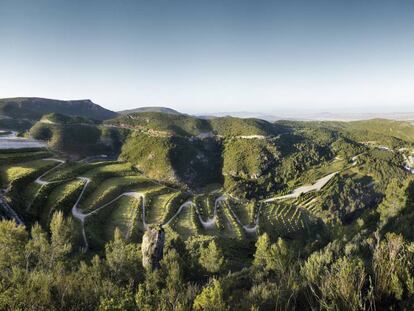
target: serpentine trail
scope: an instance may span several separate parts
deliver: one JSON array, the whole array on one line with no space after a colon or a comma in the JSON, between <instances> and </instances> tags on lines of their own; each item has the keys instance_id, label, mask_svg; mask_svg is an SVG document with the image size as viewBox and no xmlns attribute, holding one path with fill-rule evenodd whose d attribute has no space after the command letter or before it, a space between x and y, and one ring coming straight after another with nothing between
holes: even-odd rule
<instances>
[{"instance_id":1,"label":"serpentine trail","mask_svg":"<svg viewBox=\"0 0 414 311\"><path fill-rule=\"evenodd\" d=\"M92 211L86 213L79 209L79 205L87 188L91 181L89 178L81 176L75 177L84 183L82 189L71 210L72 216L81 223L84 248L84 252L88 249L89 245L85 229L85 219L91 216L125 196L128 196L142 201L142 224L145 230L149 225L146 221L146 209L145 194L141 192L125 192L119 195L110 201L102 205L97 207ZM217 213L221 203L228 200L227 195L222 195L215 199L213 212L213 216L204 220L200 212L200 209L193 201L189 200L181 204L173 216L162 224L162 226L167 226L171 224L173 220L177 218L185 208L194 206L197 217L203 228L207 230L213 229L216 224L218 216ZM273 201L299 197L298 196L302 193L314 190L318 191L338 172L336 172L323 177L310 186L303 186L296 189L290 194L269 199L264 200L260 203L267 203ZM35 183L44 186L53 183L71 180L69 179L50 181L43 180L47 175L64 165L66 161L54 158L45 158L44 161L54 161L59 163L45 172L35 180ZM243 225L238 216L230 206L227 207L237 223L243 228L246 233L255 234L259 224L259 217L263 204L257 210L253 225ZM24 223L14 211L0 195L0 204L16 223L24 225Z\"/></svg>"},{"instance_id":2,"label":"serpentine trail","mask_svg":"<svg viewBox=\"0 0 414 311\"><path fill-rule=\"evenodd\" d=\"M79 209L79 205L87 188L91 181L89 178L81 176L75 177L84 183L82 189L71 210L72 216L81 223L82 229L82 234L84 245L84 251L88 251L89 245L85 229L85 220L89 217L99 212L99 211L112 204L124 196L128 196L142 201L142 222L144 229L147 229L149 225L146 221L146 213L145 194L141 192L125 192L119 195L110 201L102 205L97 207L92 211L86 213ZM182 204L180 206L174 215L168 220L164 222L161 226L169 226L173 220L179 216L184 209L195 205L195 211L199 221L203 228L207 230L213 229L217 221L217 211L223 201L227 201L228 199L226 195L222 195L215 199L213 213L213 217L204 220L201 215L199 207L192 201L188 200ZM270 202L275 200L279 200L297 197L302 193L314 190L318 191L338 172L336 172L323 177L310 186L303 186L294 190L291 194L272 198L271 199L263 200L262 203ZM232 208L228 206L229 210L236 221L247 233L256 233L259 223L259 217L262 205L262 204L257 211L253 226L251 225L243 225L239 218ZM62 182L67 180L50 181L50 182L43 179L47 175L66 163L64 160L49 158L45 159L46 160L59 162L59 164L45 172L35 180L36 183L43 186L52 183Z\"/></svg>"},{"instance_id":3,"label":"serpentine trail","mask_svg":"<svg viewBox=\"0 0 414 311\"><path fill-rule=\"evenodd\" d=\"M71 212L74 218L78 220L81 224L84 247L84 251L88 250L89 245L85 229L85 219L97 213L106 207L114 203L122 197L127 196L134 198L137 200L142 200L142 222L144 229L147 229L149 224L146 221L146 213L145 194L140 192L125 192L119 195L110 201L102 205L97 207L92 211L86 213L79 209L79 205L87 188L91 181L89 178L80 176L76 178L80 180L84 183L80 193L72 207ZM215 200L213 215L213 217L206 220L204 220L200 214L199 210L193 201L189 200L183 203L172 217L161 225L163 226L167 226L180 215L184 208L191 207L193 204L196 208L196 213L201 224L206 229L212 229L216 223L217 217L217 210L221 202L227 200L226 196L222 195ZM60 182L61 181L52 181L52 182L44 180L43 178L60 167L65 164L65 161L58 159L53 159L49 158L43 160L53 160L60 163L59 164L45 172L34 181L43 186L52 183ZM230 207L230 210L237 222L248 232L252 233L256 232L257 227L258 217L256 218L256 222L254 228L246 225L242 225L240 220Z\"/></svg>"},{"instance_id":4,"label":"serpentine trail","mask_svg":"<svg viewBox=\"0 0 414 311\"><path fill-rule=\"evenodd\" d=\"M45 158L44 161L52 161L59 162L59 164L48 170L36 179L35 182L36 183L40 185L44 185L52 183L54 182L51 182L43 181L42 178L47 175L51 172L56 170L57 169L61 166L65 164L65 161L63 160L58 159L54 158ZM58 180L57 182L59 182Z\"/></svg>"},{"instance_id":5,"label":"serpentine trail","mask_svg":"<svg viewBox=\"0 0 414 311\"><path fill-rule=\"evenodd\" d=\"M86 177L80 176L76 178L80 180L84 183L82 189L71 210L71 212L74 218L80 221L82 228L82 235L84 243L84 252L89 248L89 244L87 239L84 222L86 218L91 216L95 214L104 208L112 204L124 196L132 197L138 200L142 200L142 221L144 229L147 229L149 224L146 222L145 201L145 194L138 192L125 192L119 195L115 198L108 202L96 208L92 211L87 213L82 212L78 207L87 188L91 180ZM60 163L37 178L35 182L43 186L52 183L59 182L61 181L56 181L50 182L43 179L47 174L55 170L59 167L65 163L65 161L57 159L43 159L46 160L53 160ZM162 226L166 226L170 224L181 212L185 207L191 206L192 202L191 201L187 201L181 205L177 211L169 220L165 222Z\"/></svg>"}]
</instances>

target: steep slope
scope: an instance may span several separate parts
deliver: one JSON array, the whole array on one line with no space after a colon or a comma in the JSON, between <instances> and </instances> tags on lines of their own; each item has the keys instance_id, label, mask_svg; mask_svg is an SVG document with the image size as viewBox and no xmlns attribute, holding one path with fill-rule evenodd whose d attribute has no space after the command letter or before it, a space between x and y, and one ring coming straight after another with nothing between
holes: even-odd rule
<instances>
[{"instance_id":1,"label":"steep slope","mask_svg":"<svg viewBox=\"0 0 414 311\"><path fill-rule=\"evenodd\" d=\"M269 162L263 154L251 155L254 151L262 148L267 156L273 147L268 145L267 140L284 132L290 131L287 127L277 125L258 119L242 119L229 117L217 118L208 120L186 115L175 115L157 112L140 112L105 121L105 126L132 131L121 150L121 159L129 161L149 177L162 180L171 183L183 184L191 188L198 188L213 184L223 185L224 175L239 176L255 179L263 174L270 165L272 156L269 155ZM236 151L244 159L234 159L234 152L228 150ZM255 159L258 155L260 159L258 164ZM251 148L257 144L257 149Z\"/></svg>"},{"instance_id":2,"label":"steep slope","mask_svg":"<svg viewBox=\"0 0 414 311\"><path fill-rule=\"evenodd\" d=\"M134 131L130 135L126 140L121 150L120 159L125 160L133 164L148 177L174 184L179 184L194 188L204 187L209 184L222 183L221 172L221 143L213 139L201 139L190 140L184 137L176 136L151 136L144 132Z\"/></svg>"},{"instance_id":3,"label":"steep slope","mask_svg":"<svg viewBox=\"0 0 414 311\"><path fill-rule=\"evenodd\" d=\"M113 118L117 116L117 114L98 105L89 100L71 100L67 101L41 98L25 97L20 97L18 98L6 98L0 99L0 115L16 119L20 119L39 120L42 116L42 115L54 112L70 116L80 116L96 120L103 120Z\"/></svg>"},{"instance_id":4,"label":"steep slope","mask_svg":"<svg viewBox=\"0 0 414 311\"><path fill-rule=\"evenodd\" d=\"M332 129L327 133L320 129L316 134L309 130L302 133L295 128L284 124L273 124L263 120L226 117L207 120L185 115L174 115L152 112L143 112L105 121L106 126L119 129L127 129L131 133L126 139L121 152L120 158L133 164L147 176L170 183L185 185L193 189L207 186L211 184L224 186L225 189L242 197L264 196L271 192L288 188L287 180L297 178L310 167L333 159L334 150L329 146L338 140Z\"/></svg>"}]
</instances>

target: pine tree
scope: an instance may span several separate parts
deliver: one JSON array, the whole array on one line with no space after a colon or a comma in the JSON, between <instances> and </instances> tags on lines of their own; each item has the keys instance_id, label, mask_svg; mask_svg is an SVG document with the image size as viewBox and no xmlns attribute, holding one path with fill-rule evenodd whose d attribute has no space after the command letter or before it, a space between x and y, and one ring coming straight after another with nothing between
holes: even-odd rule
<instances>
[{"instance_id":1,"label":"pine tree","mask_svg":"<svg viewBox=\"0 0 414 311\"><path fill-rule=\"evenodd\" d=\"M200 255L199 262L204 269L211 273L215 273L219 272L223 269L225 262L221 249L217 246L217 244L214 240L209 243L207 247L200 250Z\"/></svg>"},{"instance_id":2,"label":"pine tree","mask_svg":"<svg viewBox=\"0 0 414 311\"><path fill-rule=\"evenodd\" d=\"M195 310L214 311L224 311L229 309L224 301L223 296L223 290L219 281L214 278L207 286L203 288L202 292L196 297L194 301L193 306Z\"/></svg>"},{"instance_id":3,"label":"pine tree","mask_svg":"<svg viewBox=\"0 0 414 311\"><path fill-rule=\"evenodd\" d=\"M265 233L259 237L256 243L256 252L255 252L253 264L258 267L262 267L263 268L267 266L268 258L271 245L269 236Z\"/></svg>"}]
</instances>

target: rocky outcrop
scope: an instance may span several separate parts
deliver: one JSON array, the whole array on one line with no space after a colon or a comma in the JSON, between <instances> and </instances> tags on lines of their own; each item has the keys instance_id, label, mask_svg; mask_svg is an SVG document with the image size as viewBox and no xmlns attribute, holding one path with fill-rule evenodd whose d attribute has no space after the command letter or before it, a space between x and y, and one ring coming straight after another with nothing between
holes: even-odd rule
<instances>
[{"instance_id":1,"label":"rocky outcrop","mask_svg":"<svg viewBox=\"0 0 414 311\"><path fill-rule=\"evenodd\" d=\"M159 263L163 256L163 251L165 239L165 233L162 227L151 228L150 226L146 231L143 237L142 244L142 264L145 269L151 270L159 268Z\"/></svg>"}]
</instances>

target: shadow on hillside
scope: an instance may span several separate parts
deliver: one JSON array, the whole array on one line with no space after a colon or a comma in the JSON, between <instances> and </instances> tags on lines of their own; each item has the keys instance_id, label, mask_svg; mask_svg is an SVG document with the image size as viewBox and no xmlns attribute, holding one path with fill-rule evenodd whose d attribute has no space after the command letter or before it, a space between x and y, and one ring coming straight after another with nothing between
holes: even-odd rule
<instances>
[{"instance_id":1,"label":"shadow on hillside","mask_svg":"<svg viewBox=\"0 0 414 311\"><path fill-rule=\"evenodd\" d=\"M174 147L170 149L169 154L174 171L178 180L190 188L195 189L204 187L210 184L223 184L224 179L222 173L223 162L222 155L222 145L217 140L210 138L202 140L191 140L181 137L173 137L172 140Z\"/></svg>"}]
</instances>

